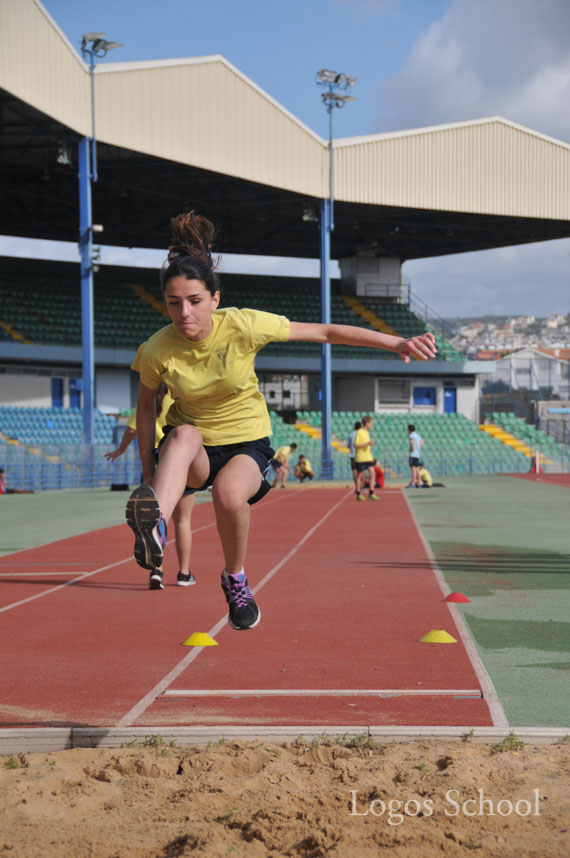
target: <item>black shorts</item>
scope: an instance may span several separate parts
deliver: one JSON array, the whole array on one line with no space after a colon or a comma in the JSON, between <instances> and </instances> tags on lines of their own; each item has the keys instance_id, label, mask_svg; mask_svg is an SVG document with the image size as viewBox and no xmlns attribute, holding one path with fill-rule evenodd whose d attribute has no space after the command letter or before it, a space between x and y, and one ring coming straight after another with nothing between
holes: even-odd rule
<instances>
[{"instance_id":1,"label":"black shorts","mask_svg":"<svg viewBox=\"0 0 570 858\"><path fill-rule=\"evenodd\" d=\"M252 505L261 499L269 490L271 486L266 477L269 467L275 452L270 445L269 438L265 437L257 440L214 446L203 446L209 459L210 467L209 476L202 486L196 488L187 486L185 494L193 493L207 489L212 485L216 477L223 467L236 455L248 455L256 462L262 477L261 487L247 502ZM163 436L155 453L157 461L159 451L167 436L175 427L166 425L163 430Z\"/></svg>"},{"instance_id":2,"label":"black shorts","mask_svg":"<svg viewBox=\"0 0 570 858\"><path fill-rule=\"evenodd\" d=\"M352 457L350 459L350 465L352 470L354 470L356 468L356 464L355 459L356 458Z\"/></svg>"},{"instance_id":3,"label":"black shorts","mask_svg":"<svg viewBox=\"0 0 570 858\"><path fill-rule=\"evenodd\" d=\"M420 457L410 456L409 459L409 465L412 467L419 467L420 465Z\"/></svg>"},{"instance_id":4,"label":"black shorts","mask_svg":"<svg viewBox=\"0 0 570 858\"><path fill-rule=\"evenodd\" d=\"M375 464L375 460L364 462L356 462L355 465L356 470L360 473L370 468L373 468Z\"/></svg>"}]
</instances>

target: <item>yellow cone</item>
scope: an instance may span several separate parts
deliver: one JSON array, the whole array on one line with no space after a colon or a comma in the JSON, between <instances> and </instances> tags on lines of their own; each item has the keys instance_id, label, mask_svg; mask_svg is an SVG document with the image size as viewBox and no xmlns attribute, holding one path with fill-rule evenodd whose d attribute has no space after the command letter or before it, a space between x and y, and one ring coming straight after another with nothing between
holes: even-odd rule
<instances>
[{"instance_id":1,"label":"yellow cone","mask_svg":"<svg viewBox=\"0 0 570 858\"><path fill-rule=\"evenodd\" d=\"M444 630L430 630L427 634L420 638L420 642L433 643L454 643L458 641L454 638Z\"/></svg>"},{"instance_id":2,"label":"yellow cone","mask_svg":"<svg viewBox=\"0 0 570 858\"><path fill-rule=\"evenodd\" d=\"M186 646L218 646L217 642L206 633L193 633L190 637L185 640L181 645Z\"/></svg>"}]
</instances>

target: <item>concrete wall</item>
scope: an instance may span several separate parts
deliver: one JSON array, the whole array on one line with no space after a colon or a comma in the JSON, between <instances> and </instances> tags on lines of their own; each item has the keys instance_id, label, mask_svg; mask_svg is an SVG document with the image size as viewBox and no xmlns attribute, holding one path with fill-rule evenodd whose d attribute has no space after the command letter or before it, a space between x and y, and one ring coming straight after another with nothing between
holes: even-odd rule
<instances>
[{"instance_id":1,"label":"concrete wall","mask_svg":"<svg viewBox=\"0 0 570 858\"><path fill-rule=\"evenodd\" d=\"M0 375L0 404L5 406L26 407L51 407L52 403L51 390L51 376L32 375L6 372Z\"/></svg>"},{"instance_id":2,"label":"concrete wall","mask_svg":"<svg viewBox=\"0 0 570 858\"><path fill-rule=\"evenodd\" d=\"M131 407L131 392L130 375L127 370L100 369L96 373L96 404L98 409L107 413L111 413Z\"/></svg>"}]
</instances>

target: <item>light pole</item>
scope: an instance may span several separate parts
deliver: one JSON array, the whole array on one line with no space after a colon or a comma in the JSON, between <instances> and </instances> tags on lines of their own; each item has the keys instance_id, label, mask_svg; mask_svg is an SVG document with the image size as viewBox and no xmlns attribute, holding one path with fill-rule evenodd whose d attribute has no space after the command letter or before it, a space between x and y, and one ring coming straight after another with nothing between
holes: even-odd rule
<instances>
[{"instance_id":1,"label":"light pole","mask_svg":"<svg viewBox=\"0 0 570 858\"><path fill-rule=\"evenodd\" d=\"M321 68L317 73L316 84L327 89L320 94L329 115L329 192L328 199L322 199L320 206L320 268L321 290L321 323L330 325L330 263L331 233L334 228L334 171L333 148L333 110L344 106L348 102L356 98L343 93L356 83L357 77ZM331 344L322 344L321 349L321 383L322 439L321 472L322 478L332 478L334 474L332 457L331 436L332 385L331 370Z\"/></svg>"},{"instance_id":2,"label":"light pole","mask_svg":"<svg viewBox=\"0 0 570 858\"><path fill-rule=\"evenodd\" d=\"M102 227L92 223L91 181L98 181L96 150L94 69L96 58L103 58L109 50L120 47L121 43L105 41L105 33L88 33L82 36L81 50L85 59L89 62L91 94L91 136L80 139L78 147L79 213L80 213L79 238L81 282L82 332L82 379L83 401L83 440L85 445L92 445L94 440L94 321L93 298L93 274L95 270L93 248L93 233L102 231Z\"/></svg>"}]
</instances>

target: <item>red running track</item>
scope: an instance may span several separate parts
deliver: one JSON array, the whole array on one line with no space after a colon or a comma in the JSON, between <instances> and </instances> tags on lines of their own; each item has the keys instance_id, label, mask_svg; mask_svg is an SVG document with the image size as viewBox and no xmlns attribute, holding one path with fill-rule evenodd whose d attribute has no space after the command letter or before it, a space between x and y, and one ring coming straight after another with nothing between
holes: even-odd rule
<instances>
[{"instance_id":1,"label":"red running track","mask_svg":"<svg viewBox=\"0 0 570 858\"><path fill-rule=\"evenodd\" d=\"M193 570L199 583L191 588L174 587L176 564L173 546L167 550L165 591L148 591L146 573L131 560L132 536L126 525L96 531L0 558L0 643L5 663L0 708L0 726L293 725L428 725L485 726L493 723L485 698L460 696L482 688L440 589L419 534L400 491L384 491L380 502L357 503L345 489L301 489L273 493L253 510L247 573L262 611L261 625L246 633L230 629L218 578L223 564L211 503L200 504L194 514ZM194 631L213 633L218 647L186 648L178 645ZM418 639L431 629L445 629L459 642L447 645L423 644ZM283 691L282 696L210 696L213 691ZM299 696L298 690L350 692L323 696ZM409 692L399 696L363 695L368 690ZM182 697L183 692L199 690L200 697ZM433 690L445 695L410 694Z\"/></svg>"},{"instance_id":2,"label":"red running track","mask_svg":"<svg viewBox=\"0 0 570 858\"><path fill-rule=\"evenodd\" d=\"M521 474L511 474L510 476L535 482L544 483L554 485L558 485L566 487L570 487L570 473L525 473Z\"/></svg>"}]
</instances>

